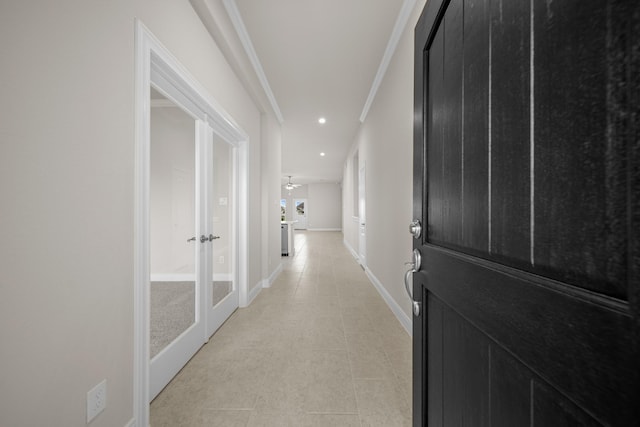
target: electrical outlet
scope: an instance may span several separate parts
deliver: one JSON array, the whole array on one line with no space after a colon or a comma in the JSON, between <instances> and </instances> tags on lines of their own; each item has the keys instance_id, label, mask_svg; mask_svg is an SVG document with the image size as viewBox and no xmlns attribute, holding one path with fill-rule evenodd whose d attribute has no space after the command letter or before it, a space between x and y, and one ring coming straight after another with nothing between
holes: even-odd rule
<instances>
[{"instance_id":1,"label":"electrical outlet","mask_svg":"<svg viewBox=\"0 0 640 427\"><path fill-rule=\"evenodd\" d=\"M220 263L218 264L224 264L225 260L224 256L219 256L218 262Z\"/></svg>"},{"instance_id":2,"label":"electrical outlet","mask_svg":"<svg viewBox=\"0 0 640 427\"><path fill-rule=\"evenodd\" d=\"M106 379L97 385L87 393L87 423L91 422L94 418L106 408L107 400L107 385Z\"/></svg>"}]
</instances>

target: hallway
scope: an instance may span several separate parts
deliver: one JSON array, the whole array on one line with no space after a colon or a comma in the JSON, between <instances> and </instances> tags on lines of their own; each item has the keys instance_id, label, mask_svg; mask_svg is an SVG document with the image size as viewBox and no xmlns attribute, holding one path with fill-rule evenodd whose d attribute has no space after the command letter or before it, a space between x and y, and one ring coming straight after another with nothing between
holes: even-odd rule
<instances>
[{"instance_id":1,"label":"hallway","mask_svg":"<svg viewBox=\"0 0 640 427\"><path fill-rule=\"evenodd\" d=\"M237 310L151 404L151 426L381 426L410 426L411 419L411 339L343 244L341 232L296 232L296 253L293 259L284 261L284 270L270 288L263 290L248 308Z\"/></svg>"}]
</instances>

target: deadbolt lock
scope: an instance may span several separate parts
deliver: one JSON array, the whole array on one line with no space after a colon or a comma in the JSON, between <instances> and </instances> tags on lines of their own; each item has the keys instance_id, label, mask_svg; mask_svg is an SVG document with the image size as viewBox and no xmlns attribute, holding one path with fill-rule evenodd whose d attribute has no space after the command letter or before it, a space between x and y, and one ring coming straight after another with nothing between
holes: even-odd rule
<instances>
[{"instance_id":1,"label":"deadbolt lock","mask_svg":"<svg viewBox=\"0 0 640 427\"><path fill-rule=\"evenodd\" d=\"M413 237L417 239L421 236L422 228L420 221L418 219L414 219L410 224L409 229L410 235L411 233Z\"/></svg>"}]
</instances>

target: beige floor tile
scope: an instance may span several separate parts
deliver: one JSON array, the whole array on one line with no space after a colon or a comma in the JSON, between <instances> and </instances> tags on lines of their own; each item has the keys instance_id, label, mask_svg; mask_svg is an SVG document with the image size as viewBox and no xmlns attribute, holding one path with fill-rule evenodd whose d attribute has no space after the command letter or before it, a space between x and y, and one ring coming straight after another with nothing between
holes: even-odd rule
<instances>
[{"instance_id":1,"label":"beige floor tile","mask_svg":"<svg viewBox=\"0 0 640 427\"><path fill-rule=\"evenodd\" d=\"M353 376L356 379L394 379L395 375L386 353L381 346L379 337L374 333L363 333L361 334L346 334L347 347Z\"/></svg>"},{"instance_id":2,"label":"beige floor tile","mask_svg":"<svg viewBox=\"0 0 640 427\"><path fill-rule=\"evenodd\" d=\"M191 427L246 427L253 412L249 410L221 410L203 409L197 416L191 425Z\"/></svg>"},{"instance_id":3,"label":"beige floor tile","mask_svg":"<svg viewBox=\"0 0 640 427\"><path fill-rule=\"evenodd\" d=\"M403 416L385 415L362 415L360 418L362 427L411 427L411 417L408 415Z\"/></svg>"},{"instance_id":4,"label":"beige floor tile","mask_svg":"<svg viewBox=\"0 0 640 427\"><path fill-rule=\"evenodd\" d=\"M248 308L237 310L150 406L152 427L254 426L285 426L307 427L342 426L409 426L411 422L411 340L363 271L343 245L341 233L297 232L296 255L285 261L282 272L270 287L263 290Z\"/></svg>"},{"instance_id":5,"label":"beige floor tile","mask_svg":"<svg viewBox=\"0 0 640 427\"><path fill-rule=\"evenodd\" d=\"M402 420L410 414L411 407L411 403L401 391L396 380L354 380L360 416L371 416L373 420L377 417L383 417L386 419L393 419Z\"/></svg>"},{"instance_id":6,"label":"beige floor tile","mask_svg":"<svg viewBox=\"0 0 640 427\"><path fill-rule=\"evenodd\" d=\"M301 427L361 427L360 419L358 415L350 414L307 414L302 419Z\"/></svg>"},{"instance_id":7,"label":"beige floor tile","mask_svg":"<svg viewBox=\"0 0 640 427\"><path fill-rule=\"evenodd\" d=\"M305 414L299 414L283 412L265 412L257 410L254 411L250 420L249 419L248 427L301 427L305 425Z\"/></svg>"}]
</instances>

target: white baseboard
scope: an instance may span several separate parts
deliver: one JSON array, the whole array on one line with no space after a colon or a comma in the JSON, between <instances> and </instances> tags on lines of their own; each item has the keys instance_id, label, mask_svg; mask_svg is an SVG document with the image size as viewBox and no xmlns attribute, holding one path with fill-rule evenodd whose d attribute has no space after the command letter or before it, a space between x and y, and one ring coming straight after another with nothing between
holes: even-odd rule
<instances>
[{"instance_id":1,"label":"white baseboard","mask_svg":"<svg viewBox=\"0 0 640 427\"><path fill-rule=\"evenodd\" d=\"M340 228L308 228L307 231L331 231L333 232L338 231L342 231L342 229Z\"/></svg>"},{"instance_id":2,"label":"white baseboard","mask_svg":"<svg viewBox=\"0 0 640 427\"><path fill-rule=\"evenodd\" d=\"M261 291L263 288L263 282L261 279L250 291L248 294L247 303L247 307L249 306Z\"/></svg>"},{"instance_id":3,"label":"white baseboard","mask_svg":"<svg viewBox=\"0 0 640 427\"><path fill-rule=\"evenodd\" d=\"M359 262L359 257L357 253L350 245L345 238L344 240L343 238L343 243L345 246L350 252L357 262L358 260Z\"/></svg>"},{"instance_id":4,"label":"white baseboard","mask_svg":"<svg viewBox=\"0 0 640 427\"><path fill-rule=\"evenodd\" d=\"M136 422L135 418L133 418L123 427L136 427Z\"/></svg>"},{"instance_id":5,"label":"white baseboard","mask_svg":"<svg viewBox=\"0 0 640 427\"><path fill-rule=\"evenodd\" d=\"M172 282L195 281L195 274L150 274L150 282ZM233 281L233 275L228 273L217 273L213 275L213 281Z\"/></svg>"},{"instance_id":6,"label":"white baseboard","mask_svg":"<svg viewBox=\"0 0 640 427\"><path fill-rule=\"evenodd\" d=\"M184 273L180 274L150 274L150 282L169 282L190 281L195 281L195 274L191 273Z\"/></svg>"},{"instance_id":7,"label":"white baseboard","mask_svg":"<svg viewBox=\"0 0 640 427\"><path fill-rule=\"evenodd\" d=\"M412 318L409 317L388 292L386 289L373 273L367 268L365 268L365 272L368 277L380 294L401 324L409 335L412 336Z\"/></svg>"},{"instance_id":8,"label":"white baseboard","mask_svg":"<svg viewBox=\"0 0 640 427\"><path fill-rule=\"evenodd\" d=\"M408 334L412 337L412 318L408 316L404 311L391 296L386 289L373 273L367 267L363 267L367 276L396 317ZM343 243L350 252L357 262L359 261L359 257L355 250L350 246L346 239L344 239Z\"/></svg>"},{"instance_id":9,"label":"white baseboard","mask_svg":"<svg viewBox=\"0 0 640 427\"><path fill-rule=\"evenodd\" d=\"M268 278L263 279L263 288L269 288L277 278L283 270L283 264L279 263L275 270L274 270Z\"/></svg>"}]
</instances>

